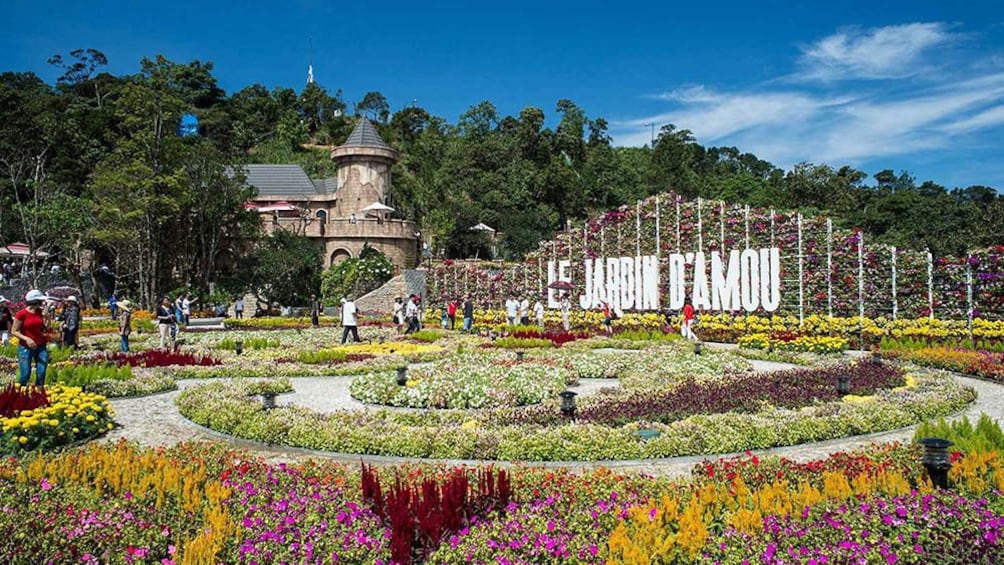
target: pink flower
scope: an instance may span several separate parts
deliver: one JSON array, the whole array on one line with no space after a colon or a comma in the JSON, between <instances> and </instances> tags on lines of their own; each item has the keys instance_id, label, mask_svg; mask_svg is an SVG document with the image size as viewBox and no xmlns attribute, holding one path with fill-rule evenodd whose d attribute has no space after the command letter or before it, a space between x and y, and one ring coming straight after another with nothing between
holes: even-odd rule
<instances>
[{"instance_id":1,"label":"pink flower","mask_svg":"<svg viewBox=\"0 0 1004 565\"><path fill-rule=\"evenodd\" d=\"M53 485L47 481L47 479L43 477L40 482L40 487L43 491L47 491L53 489Z\"/></svg>"}]
</instances>

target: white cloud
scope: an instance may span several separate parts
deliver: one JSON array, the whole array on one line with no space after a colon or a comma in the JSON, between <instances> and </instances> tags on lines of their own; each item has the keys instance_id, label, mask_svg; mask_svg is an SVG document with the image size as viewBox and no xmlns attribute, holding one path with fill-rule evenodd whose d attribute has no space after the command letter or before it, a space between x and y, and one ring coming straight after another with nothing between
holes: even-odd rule
<instances>
[{"instance_id":1,"label":"white cloud","mask_svg":"<svg viewBox=\"0 0 1004 565\"><path fill-rule=\"evenodd\" d=\"M612 132L618 145L641 145L649 143L650 131L641 125L673 123L679 128L691 130L699 142L708 145L734 145L785 168L802 161L857 165L891 155L919 155L928 150L957 148L1004 124L1004 75L999 68L974 69L966 59L958 58L951 74L932 74L923 82L909 79L909 70L931 66L931 58L926 55L930 48L945 44L961 34L949 34L944 24L910 24L864 31L842 31L810 46L800 62L810 77L887 77L887 81L804 82L776 81L726 92L701 85L677 89L652 97L671 105L666 111L612 124Z\"/></svg>"},{"instance_id":2,"label":"white cloud","mask_svg":"<svg viewBox=\"0 0 1004 565\"><path fill-rule=\"evenodd\" d=\"M956 122L948 126L947 130L952 133L962 133L979 130L1004 124L1004 106L996 106L968 118Z\"/></svg>"},{"instance_id":3,"label":"white cloud","mask_svg":"<svg viewBox=\"0 0 1004 565\"><path fill-rule=\"evenodd\" d=\"M917 64L931 50L960 38L961 34L950 33L944 23L912 23L908 24L869 29L847 28L825 38L803 49L800 64L803 70L796 78L808 80L871 79L900 78L914 75L924 67Z\"/></svg>"}]
</instances>

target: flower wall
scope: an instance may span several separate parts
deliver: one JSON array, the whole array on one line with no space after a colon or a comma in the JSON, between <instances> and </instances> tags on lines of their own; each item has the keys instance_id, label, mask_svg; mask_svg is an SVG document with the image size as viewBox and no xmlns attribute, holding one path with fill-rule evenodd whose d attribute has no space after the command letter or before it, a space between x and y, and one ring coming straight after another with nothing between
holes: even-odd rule
<instances>
[{"instance_id":1,"label":"flower wall","mask_svg":"<svg viewBox=\"0 0 1004 565\"><path fill-rule=\"evenodd\" d=\"M924 250L906 250L871 242L861 231L837 228L826 216L802 216L796 212L759 209L706 200L688 200L669 192L592 217L585 224L557 234L553 240L540 243L538 249L517 263L448 261L432 268L428 279L428 304L436 308L447 299L470 296L479 308L500 308L509 296L527 296L532 301L546 293L549 261L571 260L567 277L576 287L573 296L582 291L583 261L600 257L660 256L661 304L668 304L668 257L670 253L778 247L781 255L781 305L776 314L807 316L813 314L851 317L861 314L873 318L910 318L929 317L966 319L971 309L974 318L1004 319L1004 245L976 251L965 257L932 257Z\"/></svg>"}]
</instances>

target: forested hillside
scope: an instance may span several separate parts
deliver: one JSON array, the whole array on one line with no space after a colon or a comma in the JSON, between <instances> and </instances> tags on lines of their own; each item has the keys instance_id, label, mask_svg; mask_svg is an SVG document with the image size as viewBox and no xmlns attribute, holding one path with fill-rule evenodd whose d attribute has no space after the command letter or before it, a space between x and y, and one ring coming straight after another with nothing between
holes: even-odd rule
<instances>
[{"instance_id":1,"label":"forested hillside","mask_svg":"<svg viewBox=\"0 0 1004 565\"><path fill-rule=\"evenodd\" d=\"M359 115L367 115L402 156L394 172L393 203L400 213L419 222L435 249L451 257L484 252L482 243L469 228L481 221L503 232L502 251L515 258L569 223L580 221L593 211L615 207L663 191L765 207L810 209L832 214L841 225L861 227L871 238L906 248L929 248L936 254L956 253L1000 241L1004 228L1004 200L991 186L945 187L932 180L917 181L907 172L881 171L872 175L841 164L800 164L787 171L734 147L703 147L683 124L663 126L652 148L613 147L605 119L591 116L569 99L558 100L553 108L526 107L516 115L504 115L489 101L476 102L457 118L435 116L418 106L391 108L383 94L370 91L357 102L346 101L336 85L270 89L257 83L228 94L219 87L209 62L176 63L159 56L141 61L138 74L115 76L102 71L107 62L102 53L91 48L53 57L50 62L65 71L54 86L29 73L0 73L0 242L23 241L71 261L79 251L90 248L133 275L142 288L163 287L168 280L202 287L234 273L219 273L216 259L226 241L256 237L255 219L239 206L249 196L240 179L225 175L227 165L256 162L301 163L312 177L333 174L327 148L343 142ZM199 136L178 137L179 118L188 112L199 118Z\"/></svg>"}]
</instances>

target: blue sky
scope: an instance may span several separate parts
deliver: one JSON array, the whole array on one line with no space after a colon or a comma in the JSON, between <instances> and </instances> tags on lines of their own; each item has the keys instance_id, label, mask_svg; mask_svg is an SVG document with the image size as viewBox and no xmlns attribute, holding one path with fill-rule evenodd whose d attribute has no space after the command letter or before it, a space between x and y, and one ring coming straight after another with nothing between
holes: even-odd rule
<instances>
[{"instance_id":1,"label":"blue sky","mask_svg":"<svg viewBox=\"0 0 1004 565\"><path fill-rule=\"evenodd\" d=\"M909 171L920 180L931 179L950 187L984 184L1004 189L1004 1L818 2L522 2L325 2L318 0L275 2L28 1L7 0L0 11L0 70L34 71L51 82L59 73L44 62L50 55L90 46L107 53L111 73L135 73L140 57L162 54L175 61L212 60L220 84L229 92L253 83L300 88L305 84L309 37L313 38L315 80L330 90L341 89L350 103L372 89L385 93L395 110L413 101L452 122L471 105L488 98L504 113L515 113L525 106L539 106L553 119L555 101L570 97L592 117L606 117L616 144L641 146L650 140L649 123L674 123L707 145L734 145L786 168L801 161L855 166L871 174L883 168Z\"/></svg>"}]
</instances>

